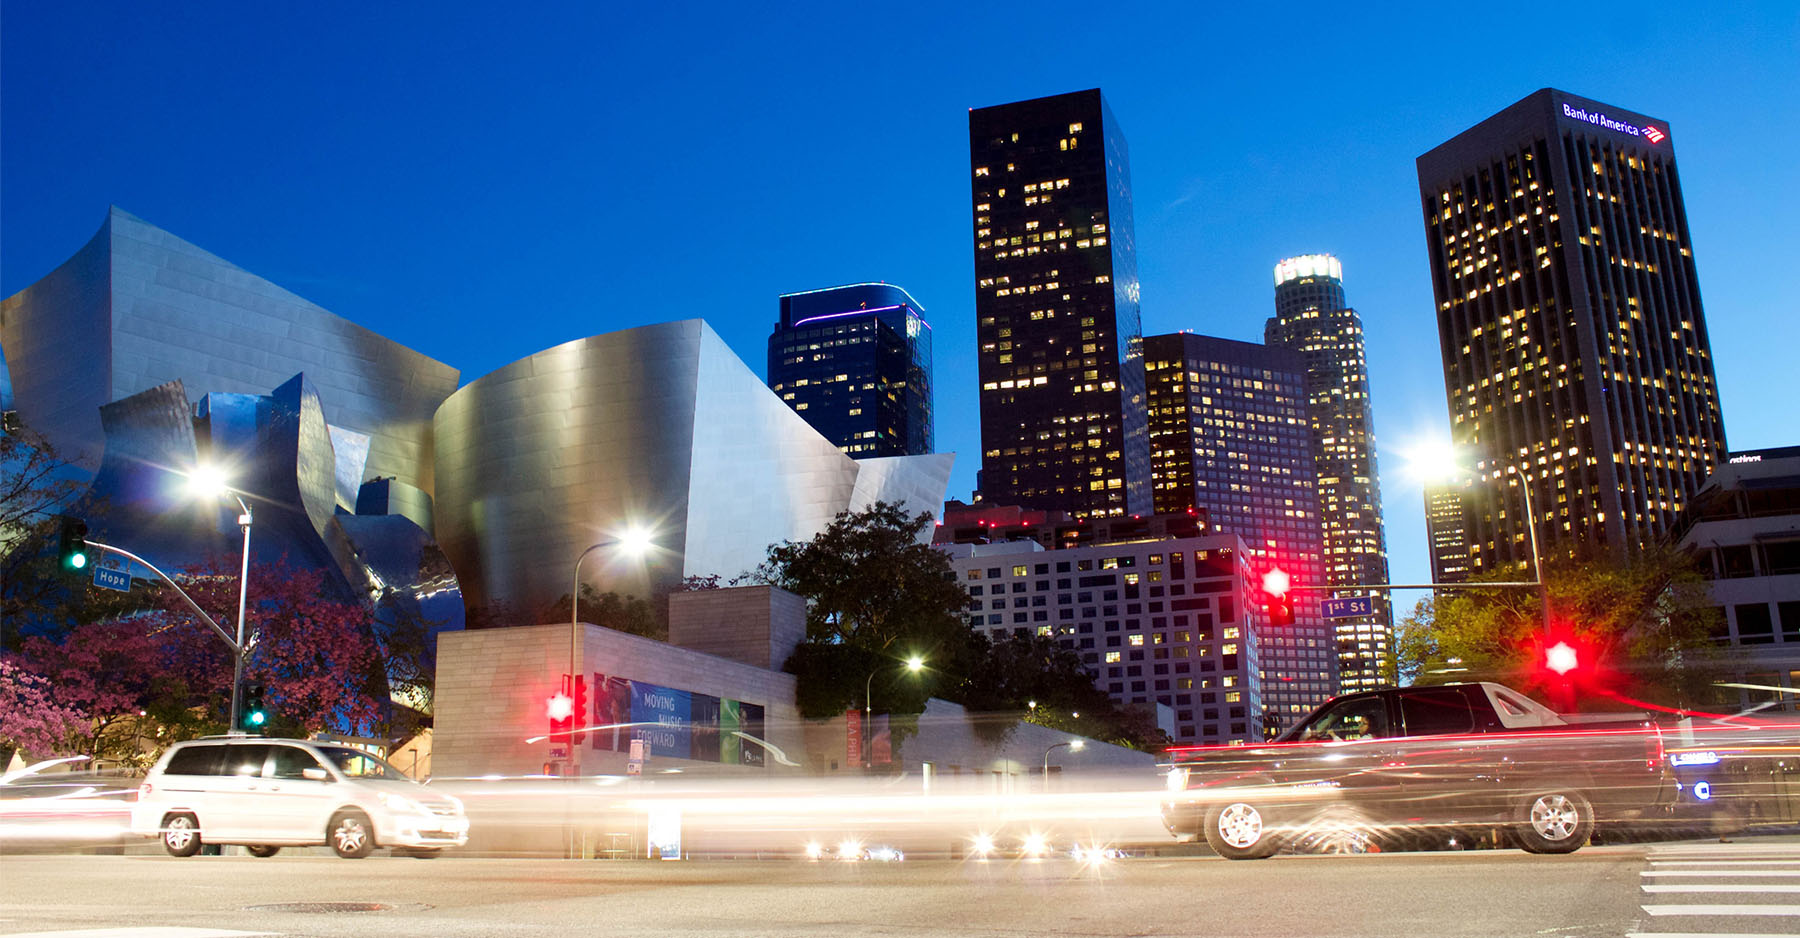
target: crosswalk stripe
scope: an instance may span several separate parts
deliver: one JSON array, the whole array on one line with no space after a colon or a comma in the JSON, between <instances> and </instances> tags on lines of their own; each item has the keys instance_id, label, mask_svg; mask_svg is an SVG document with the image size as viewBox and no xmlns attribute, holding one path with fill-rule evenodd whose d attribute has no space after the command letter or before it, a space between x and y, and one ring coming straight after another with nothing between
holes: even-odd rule
<instances>
[{"instance_id":1,"label":"crosswalk stripe","mask_svg":"<svg viewBox=\"0 0 1800 938\"><path fill-rule=\"evenodd\" d=\"M1744 870L1738 869L1720 870L1716 869L1698 870L1664 870L1641 871L1640 876L1739 877L1800 877L1800 870Z\"/></svg>"},{"instance_id":2,"label":"crosswalk stripe","mask_svg":"<svg viewBox=\"0 0 1800 938\"><path fill-rule=\"evenodd\" d=\"M1694 884L1643 884L1639 887L1646 892L1661 893L1800 893L1800 885L1780 884L1738 884L1696 883Z\"/></svg>"},{"instance_id":3,"label":"crosswalk stripe","mask_svg":"<svg viewBox=\"0 0 1800 938\"><path fill-rule=\"evenodd\" d=\"M1644 905L1640 907L1652 916L1791 916L1800 917L1800 905L1742 904L1729 905L1719 904L1674 904L1670 905Z\"/></svg>"},{"instance_id":4,"label":"crosswalk stripe","mask_svg":"<svg viewBox=\"0 0 1800 938\"><path fill-rule=\"evenodd\" d=\"M278 934L273 931L235 931L231 929L191 929L177 925L134 925L120 929L69 929L65 931L28 931L24 933L4 934L1 938L251 938L260 934Z\"/></svg>"},{"instance_id":5,"label":"crosswalk stripe","mask_svg":"<svg viewBox=\"0 0 1800 938\"><path fill-rule=\"evenodd\" d=\"M1687 866L1767 866L1779 864L1794 865L1795 861L1784 859L1742 859L1720 860L1676 860L1654 859L1650 862L1657 864L1669 864Z\"/></svg>"},{"instance_id":6,"label":"crosswalk stripe","mask_svg":"<svg viewBox=\"0 0 1800 938\"><path fill-rule=\"evenodd\" d=\"M1720 933L1716 932L1700 933L1639 932L1638 932L1627 933L1626 938L1792 938L1792 935L1779 935L1763 933L1752 934L1746 933Z\"/></svg>"}]
</instances>

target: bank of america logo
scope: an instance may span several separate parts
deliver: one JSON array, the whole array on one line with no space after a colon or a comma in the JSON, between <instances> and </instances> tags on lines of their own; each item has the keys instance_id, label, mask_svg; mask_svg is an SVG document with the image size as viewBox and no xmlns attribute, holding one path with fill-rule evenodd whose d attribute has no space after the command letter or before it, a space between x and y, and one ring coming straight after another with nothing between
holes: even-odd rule
<instances>
[{"instance_id":1,"label":"bank of america logo","mask_svg":"<svg viewBox=\"0 0 1800 938\"><path fill-rule=\"evenodd\" d=\"M1667 136L1663 131L1652 125L1645 125L1642 131L1652 144L1660 144Z\"/></svg>"}]
</instances>

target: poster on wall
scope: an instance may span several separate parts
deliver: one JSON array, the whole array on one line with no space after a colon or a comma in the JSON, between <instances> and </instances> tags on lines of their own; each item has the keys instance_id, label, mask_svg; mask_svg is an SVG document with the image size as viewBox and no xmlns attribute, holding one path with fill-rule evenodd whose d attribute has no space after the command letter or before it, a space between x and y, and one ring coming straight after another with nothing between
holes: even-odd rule
<instances>
[{"instance_id":1,"label":"poster on wall","mask_svg":"<svg viewBox=\"0 0 1800 938\"><path fill-rule=\"evenodd\" d=\"M745 735L762 740L765 707L596 672L593 681L590 745L596 751L627 752L633 740L643 740L660 756L734 765L764 766L764 747L757 742L745 741Z\"/></svg>"},{"instance_id":2,"label":"poster on wall","mask_svg":"<svg viewBox=\"0 0 1800 938\"><path fill-rule=\"evenodd\" d=\"M634 736L646 740L658 755L684 759L691 759L690 734L690 694L686 692L643 682L632 682L631 709Z\"/></svg>"},{"instance_id":3,"label":"poster on wall","mask_svg":"<svg viewBox=\"0 0 1800 938\"><path fill-rule=\"evenodd\" d=\"M602 728L589 733L592 749L624 752L631 737L631 727L624 725L631 722L631 682L624 678L595 673L591 684L593 711L589 725Z\"/></svg>"}]
</instances>

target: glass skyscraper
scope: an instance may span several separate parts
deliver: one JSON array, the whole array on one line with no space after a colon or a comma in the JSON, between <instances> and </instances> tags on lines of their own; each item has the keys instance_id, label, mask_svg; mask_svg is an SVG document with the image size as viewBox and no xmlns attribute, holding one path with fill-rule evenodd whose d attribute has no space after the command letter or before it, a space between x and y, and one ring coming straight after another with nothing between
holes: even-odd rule
<instances>
[{"instance_id":1,"label":"glass skyscraper","mask_svg":"<svg viewBox=\"0 0 1800 938\"><path fill-rule=\"evenodd\" d=\"M917 303L901 287L877 283L862 283L780 296L780 317L768 342L767 385L815 429L852 457L923 455L933 451L933 420L931 382L931 331Z\"/></svg>"},{"instance_id":2,"label":"glass skyscraper","mask_svg":"<svg viewBox=\"0 0 1800 938\"><path fill-rule=\"evenodd\" d=\"M1529 524L1534 524L1546 558L1573 555L1585 543L1620 551L1664 537L1726 451L1725 434L1670 128L1666 122L1550 89L1541 89L1418 158L1417 167L1453 443L1467 451L1478 481L1467 492L1469 566L1473 573L1530 560ZM1519 479L1529 486L1534 517L1526 518Z\"/></svg>"},{"instance_id":3,"label":"glass skyscraper","mask_svg":"<svg viewBox=\"0 0 1800 938\"><path fill-rule=\"evenodd\" d=\"M1152 505L1144 400L1143 368L1127 145L1098 88L973 110L969 116L982 453L979 491L984 502L1066 511L1077 516L1148 515Z\"/></svg>"},{"instance_id":4,"label":"glass skyscraper","mask_svg":"<svg viewBox=\"0 0 1800 938\"><path fill-rule=\"evenodd\" d=\"M1323 526L1324 583L1339 585L1388 583L1388 565L1363 329L1359 315L1345 300L1341 263L1332 255L1293 256L1278 263L1274 269L1276 314L1265 325L1265 342L1302 354L1306 362L1306 386L1312 429L1319 508ZM1346 693L1381 687L1390 662L1392 630L1391 605L1385 591L1372 591L1373 616L1336 620L1341 686ZM1360 595L1352 591L1339 591L1334 596Z\"/></svg>"},{"instance_id":5,"label":"glass skyscraper","mask_svg":"<svg viewBox=\"0 0 1800 938\"><path fill-rule=\"evenodd\" d=\"M1307 362L1304 355L1285 349L1186 332L1145 338L1146 385L1156 510L1159 514L1196 510L1210 517L1215 531L1242 537L1255 576L1280 567L1296 584L1323 583L1323 549L1307 391ZM1293 626L1271 627L1259 603L1251 607L1250 620L1263 648L1259 664L1266 729L1284 729L1337 691L1337 654L1334 634L1319 616L1318 593L1298 594Z\"/></svg>"}]
</instances>

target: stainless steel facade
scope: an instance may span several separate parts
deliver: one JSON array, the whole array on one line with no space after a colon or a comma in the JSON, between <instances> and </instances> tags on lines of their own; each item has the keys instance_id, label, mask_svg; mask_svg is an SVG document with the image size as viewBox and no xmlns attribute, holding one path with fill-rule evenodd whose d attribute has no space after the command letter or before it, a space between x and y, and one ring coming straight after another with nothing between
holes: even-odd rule
<instances>
[{"instance_id":1,"label":"stainless steel facade","mask_svg":"<svg viewBox=\"0 0 1800 938\"><path fill-rule=\"evenodd\" d=\"M453 394L435 416L437 534L472 604L505 603L526 607L553 602L569 593L577 559L585 549L638 527L649 531L656 548L641 562L604 549L581 568L582 581L643 598L687 575L736 576L761 562L770 543L809 538L839 513L881 500L906 502L911 511L939 511L953 456L939 455L853 461L785 405L702 320L686 320L589 337L547 349L475 380Z\"/></svg>"},{"instance_id":2,"label":"stainless steel facade","mask_svg":"<svg viewBox=\"0 0 1800 938\"><path fill-rule=\"evenodd\" d=\"M56 270L0 304L0 338L11 375L15 406L24 422L46 435L66 456L91 469L99 464L102 440L99 407L176 379L192 394L225 393L265 394L302 372L318 393L320 407L345 453L358 452L357 436L365 436L367 455L358 477L338 486L339 501L354 504L355 486L371 476L395 477L430 493L432 413L458 385L458 371L353 323L114 207L94 239Z\"/></svg>"}]
</instances>

